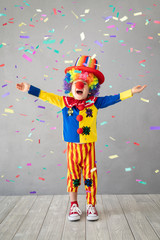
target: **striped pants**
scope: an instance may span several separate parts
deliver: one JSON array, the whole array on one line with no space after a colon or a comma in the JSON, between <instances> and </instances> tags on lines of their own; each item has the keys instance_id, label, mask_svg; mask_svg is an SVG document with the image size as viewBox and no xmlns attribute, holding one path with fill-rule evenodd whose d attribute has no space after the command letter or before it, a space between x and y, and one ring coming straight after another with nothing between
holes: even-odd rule
<instances>
[{"instance_id":1,"label":"striped pants","mask_svg":"<svg viewBox=\"0 0 160 240\"><path fill-rule=\"evenodd\" d=\"M91 204L94 206L96 203L97 183L97 172L95 158L95 142L91 143L77 144L68 142L67 145L67 164L68 168L67 179L67 192L77 192L78 190L78 186L81 185L81 171L83 175L83 179L85 186L86 194L87 204Z\"/></svg>"}]
</instances>

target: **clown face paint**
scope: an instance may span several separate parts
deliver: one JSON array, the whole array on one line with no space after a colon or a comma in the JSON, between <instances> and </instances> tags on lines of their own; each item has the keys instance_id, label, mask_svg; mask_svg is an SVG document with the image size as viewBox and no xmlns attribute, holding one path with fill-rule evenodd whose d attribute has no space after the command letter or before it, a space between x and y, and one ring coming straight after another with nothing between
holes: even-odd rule
<instances>
[{"instance_id":1,"label":"clown face paint","mask_svg":"<svg viewBox=\"0 0 160 240\"><path fill-rule=\"evenodd\" d=\"M79 79L77 80L72 83L71 92L73 95L74 99L81 100L87 99L89 92L89 87L87 82L83 80Z\"/></svg>"}]
</instances>

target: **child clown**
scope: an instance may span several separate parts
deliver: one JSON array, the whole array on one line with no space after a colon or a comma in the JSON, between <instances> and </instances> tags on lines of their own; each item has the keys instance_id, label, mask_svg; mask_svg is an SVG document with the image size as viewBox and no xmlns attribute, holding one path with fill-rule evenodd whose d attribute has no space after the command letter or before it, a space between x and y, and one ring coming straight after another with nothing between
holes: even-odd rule
<instances>
[{"instance_id":1,"label":"child clown","mask_svg":"<svg viewBox=\"0 0 160 240\"><path fill-rule=\"evenodd\" d=\"M96 119L98 110L109 106L131 97L136 93L140 93L147 85L142 86L140 85L136 86L131 89L116 95L102 97L98 97L100 85L104 82L105 79L103 74L99 70L99 66L97 60L88 56L80 56L77 60L74 66L71 66L65 69L64 89L65 93L70 95L70 97L66 96L61 96L46 92L24 82L16 85L17 89L35 96L40 98L41 100L46 101L62 109L63 119L63 137L67 144L67 165L68 169L67 176L67 190L70 195L70 200L71 204L68 219L72 221L80 220L80 215L82 214L77 201L77 196L78 188L81 184L81 171L83 175L83 180L85 185L87 205L87 220L93 221L99 218L95 205L96 205L97 181L97 172L95 154L95 143L97 140Z\"/></svg>"}]
</instances>

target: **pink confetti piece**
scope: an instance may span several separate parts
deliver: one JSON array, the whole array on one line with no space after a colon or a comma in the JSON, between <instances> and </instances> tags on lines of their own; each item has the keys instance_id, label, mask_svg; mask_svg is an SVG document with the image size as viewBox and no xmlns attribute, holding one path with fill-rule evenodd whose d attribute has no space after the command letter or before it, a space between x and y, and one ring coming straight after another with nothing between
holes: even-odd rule
<instances>
[{"instance_id":1,"label":"pink confetti piece","mask_svg":"<svg viewBox=\"0 0 160 240\"><path fill-rule=\"evenodd\" d=\"M30 58L25 54L23 54L23 57L30 62L32 62L32 59Z\"/></svg>"},{"instance_id":2,"label":"pink confetti piece","mask_svg":"<svg viewBox=\"0 0 160 240\"><path fill-rule=\"evenodd\" d=\"M54 9L53 7L53 11L56 16L57 14L55 7Z\"/></svg>"},{"instance_id":3,"label":"pink confetti piece","mask_svg":"<svg viewBox=\"0 0 160 240\"><path fill-rule=\"evenodd\" d=\"M111 26L107 26L107 28L114 28L116 26L114 25L109 25Z\"/></svg>"},{"instance_id":4,"label":"pink confetti piece","mask_svg":"<svg viewBox=\"0 0 160 240\"><path fill-rule=\"evenodd\" d=\"M159 24L160 24L160 21L155 20L154 23Z\"/></svg>"},{"instance_id":5,"label":"pink confetti piece","mask_svg":"<svg viewBox=\"0 0 160 240\"><path fill-rule=\"evenodd\" d=\"M27 166L31 166L32 164L31 163L27 163Z\"/></svg>"},{"instance_id":6,"label":"pink confetti piece","mask_svg":"<svg viewBox=\"0 0 160 240\"><path fill-rule=\"evenodd\" d=\"M49 129L56 129L56 127L52 127Z\"/></svg>"},{"instance_id":7,"label":"pink confetti piece","mask_svg":"<svg viewBox=\"0 0 160 240\"><path fill-rule=\"evenodd\" d=\"M39 180L45 181L45 178L39 177Z\"/></svg>"}]
</instances>

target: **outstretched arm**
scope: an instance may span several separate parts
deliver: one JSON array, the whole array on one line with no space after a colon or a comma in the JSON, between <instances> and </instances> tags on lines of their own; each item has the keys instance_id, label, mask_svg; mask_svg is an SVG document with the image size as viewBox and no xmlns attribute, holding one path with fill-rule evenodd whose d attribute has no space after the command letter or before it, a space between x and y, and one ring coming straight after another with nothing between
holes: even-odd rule
<instances>
[{"instance_id":1,"label":"outstretched arm","mask_svg":"<svg viewBox=\"0 0 160 240\"><path fill-rule=\"evenodd\" d=\"M25 82L21 82L23 83L16 84L16 88L19 90L23 92L27 92L32 95L40 98L41 100L46 101L52 104L58 106L56 107L64 108L65 106L63 99L63 97L55 94L46 92Z\"/></svg>"},{"instance_id":2,"label":"outstretched arm","mask_svg":"<svg viewBox=\"0 0 160 240\"><path fill-rule=\"evenodd\" d=\"M139 93L143 91L147 86L148 85L140 86L142 85L138 85L134 87L131 89L133 96L135 93Z\"/></svg>"}]
</instances>

